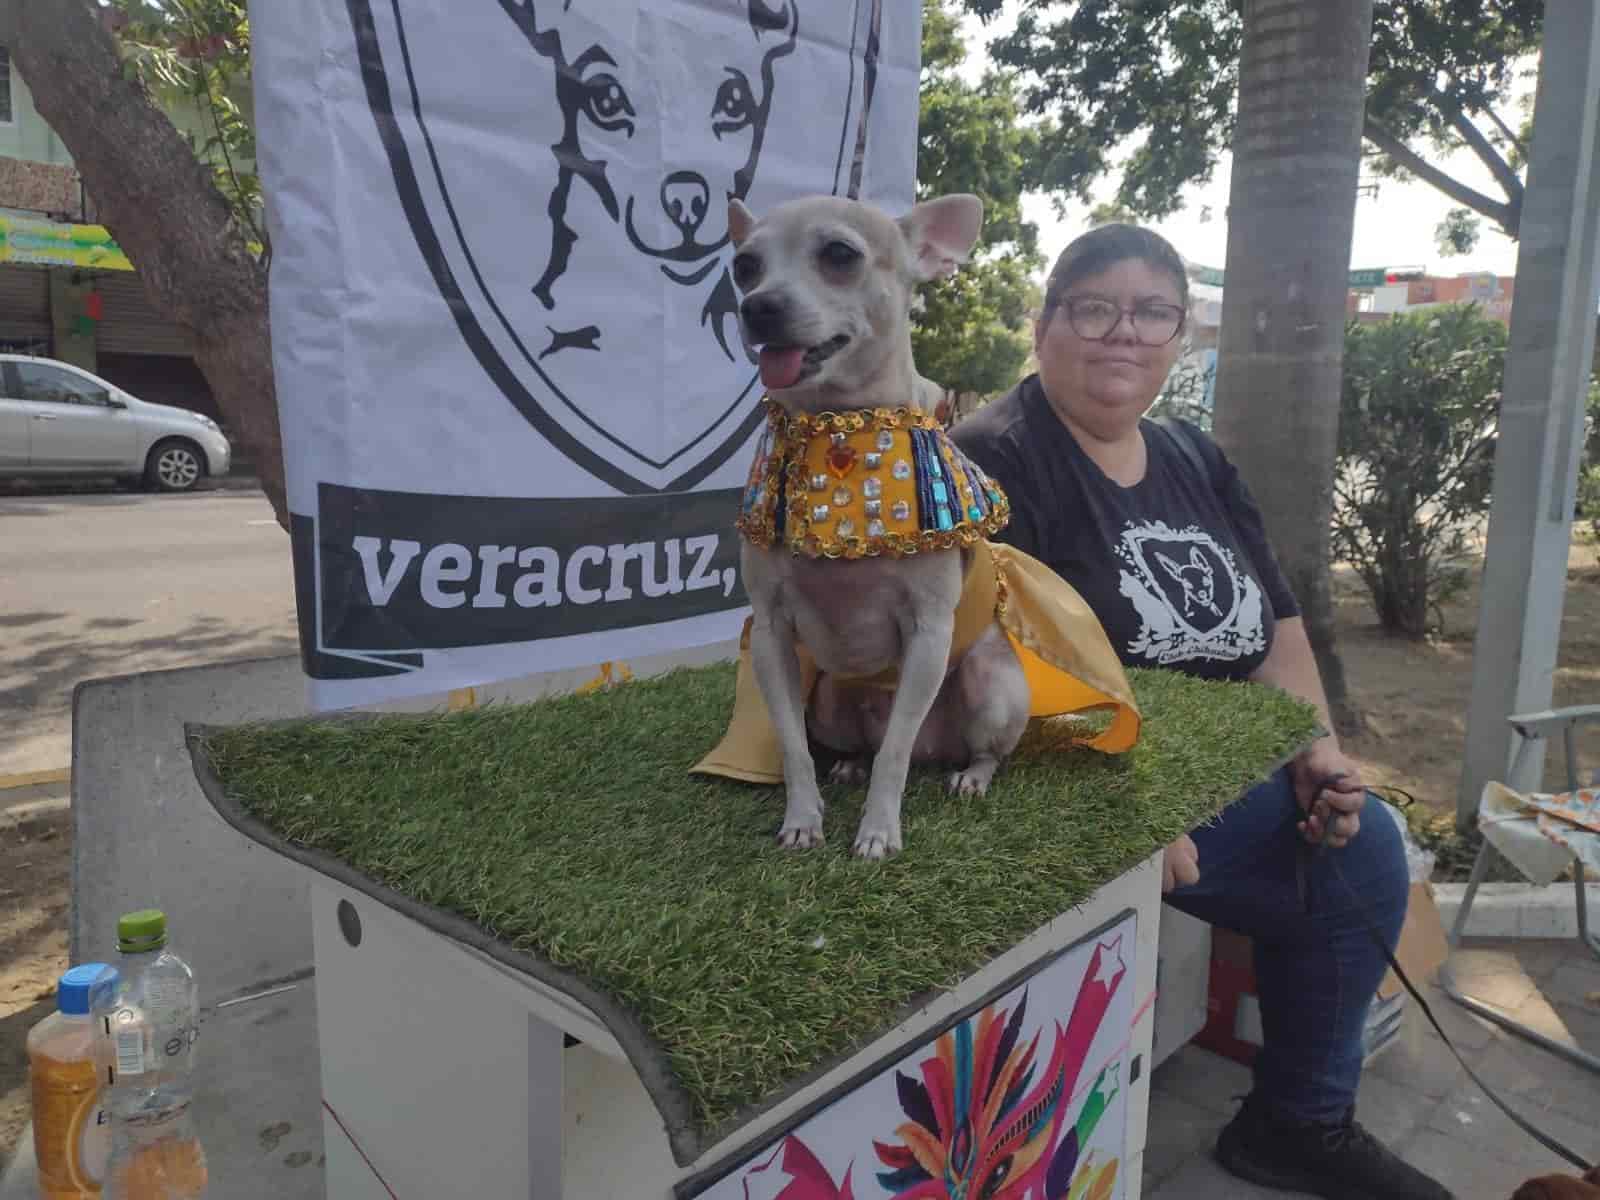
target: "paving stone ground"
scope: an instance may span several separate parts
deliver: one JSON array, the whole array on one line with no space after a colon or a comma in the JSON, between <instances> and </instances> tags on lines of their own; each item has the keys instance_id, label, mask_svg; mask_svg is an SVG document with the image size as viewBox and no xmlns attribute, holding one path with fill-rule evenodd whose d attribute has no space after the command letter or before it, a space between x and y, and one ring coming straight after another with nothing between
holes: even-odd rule
<instances>
[{"instance_id":1,"label":"paving stone ground","mask_svg":"<svg viewBox=\"0 0 1600 1200\"><path fill-rule=\"evenodd\" d=\"M1513 1125L1475 1086L1413 1004L1401 1037L1368 1066L1358 1101L1358 1119L1411 1163L1433 1175L1462 1200L1507 1200L1528 1177L1572 1169ZM1171 1057L1153 1076L1143 1193L1150 1200L1252 1200L1283 1195L1236 1180L1217 1165L1211 1155L1216 1135L1236 1110L1236 1099L1249 1090L1251 1073L1244 1066L1191 1045ZM1466 942L1454 964L1462 990L1503 1007L1542 1032L1600 1056L1600 962L1573 941L1480 941ZM1590 1161L1600 1158L1600 1075L1590 1073L1464 1011L1433 986L1427 992L1433 1012L1477 1072L1526 1118Z\"/></svg>"}]
</instances>

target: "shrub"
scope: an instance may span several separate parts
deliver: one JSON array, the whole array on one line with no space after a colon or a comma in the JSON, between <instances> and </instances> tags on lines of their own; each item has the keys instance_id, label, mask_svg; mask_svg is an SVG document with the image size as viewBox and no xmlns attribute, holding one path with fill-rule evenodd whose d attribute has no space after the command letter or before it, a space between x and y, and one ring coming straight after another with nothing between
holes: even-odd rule
<instances>
[{"instance_id":1,"label":"shrub","mask_svg":"<svg viewBox=\"0 0 1600 1200\"><path fill-rule=\"evenodd\" d=\"M1587 520L1593 537L1600 541L1600 376L1591 378L1587 399L1584 458L1578 485L1576 517Z\"/></svg>"},{"instance_id":2,"label":"shrub","mask_svg":"<svg viewBox=\"0 0 1600 1200\"><path fill-rule=\"evenodd\" d=\"M1600 541L1600 462L1585 468L1579 480L1577 503L1577 512L1580 517L1586 519L1589 525L1591 536Z\"/></svg>"},{"instance_id":3,"label":"shrub","mask_svg":"<svg viewBox=\"0 0 1600 1200\"><path fill-rule=\"evenodd\" d=\"M1400 315L1381 323L1351 325L1346 341L1338 458L1335 482L1333 542L1335 553L1353 566L1368 589L1383 629L1414 638L1424 637L1436 623L1442 603L1468 582L1462 564L1469 536L1488 508L1493 464L1493 443L1504 366L1506 329L1471 305L1455 305Z\"/></svg>"}]
</instances>

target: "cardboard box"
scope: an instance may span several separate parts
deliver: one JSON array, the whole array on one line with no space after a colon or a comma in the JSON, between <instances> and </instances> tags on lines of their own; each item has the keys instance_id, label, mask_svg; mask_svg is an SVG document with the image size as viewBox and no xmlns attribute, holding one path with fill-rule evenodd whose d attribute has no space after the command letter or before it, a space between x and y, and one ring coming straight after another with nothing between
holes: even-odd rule
<instances>
[{"instance_id":1,"label":"cardboard box","mask_svg":"<svg viewBox=\"0 0 1600 1200\"><path fill-rule=\"evenodd\" d=\"M1253 961L1252 939L1218 927L1213 934L1206 1025L1195 1038L1196 1044L1249 1066L1261 1045L1261 1026ZM1417 882L1410 887L1407 915L1394 956L1414 986L1420 989L1431 982L1448 954L1446 938L1429 883ZM1388 1047L1398 1035L1408 997L1393 970L1386 973L1368 1016L1365 1056L1369 1060Z\"/></svg>"}]
</instances>

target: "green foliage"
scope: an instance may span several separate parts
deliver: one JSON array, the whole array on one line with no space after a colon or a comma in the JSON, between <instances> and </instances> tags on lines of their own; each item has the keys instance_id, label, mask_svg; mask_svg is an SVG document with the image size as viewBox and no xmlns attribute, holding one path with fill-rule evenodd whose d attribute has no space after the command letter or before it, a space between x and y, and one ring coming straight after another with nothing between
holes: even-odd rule
<instances>
[{"instance_id":1,"label":"green foliage","mask_svg":"<svg viewBox=\"0 0 1600 1200\"><path fill-rule=\"evenodd\" d=\"M920 291L921 307L913 322L913 349L920 373L957 393L988 395L1007 389L1019 376L1031 348L1027 317L1039 301L1032 278L1042 265L1035 226L1023 219L1020 205L1030 159L1037 153L1037 131L1021 123L1014 88L1006 76L990 72L976 86L961 79L959 69L966 55L956 18L942 0L924 0L923 46L917 192L919 199L957 192L973 192L984 201L984 227L973 261L950 279L929 284Z\"/></svg>"},{"instance_id":2,"label":"green foliage","mask_svg":"<svg viewBox=\"0 0 1600 1200\"><path fill-rule=\"evenodd\" d=\"M1243 21L1241 0L1023 0L1015 29L992 44L996 62L1022 72L1024 109L1054 122L1043 129L1031 187L1088 202L1099 179L1117 176L1116 204L1153 219L1178 210L1185 185L1210 180L1218 157L1233 139ZM1475 126L1489 150L1519 171L1522 149L1495 108L1504 106L1522 60L1538 48L1544 0L1396 0L1375 5L1366 115L1400 142L1455 148L1462 144L1462 120ZM967 10L986 19L1000 12L1003 0L964 0ZM1380 170L1397 170L1393 161L1382 161Z\"/></svg>"},{"instance_id":3,"label":"green foliage","mask_svg":"<svg viewBox=\"0 0 1600 1200\"><path fill-rule=\"evenodd\" d=\"M250 32L245 0L163 0L159 5L139 0L112 0L125 69L144 84L154 99L183 125L182 114L194 114L199 129L184 130L197 157L211 166L214 183L228 203L239 226L264 259L268 253L253 125L240 102L248 103L250 87Z\"/></svg>"},{"instance_id":4,"label":"green foliage","mask_svg":"<svg viewBox=\"0 0 1600 1200\"><path fill-rule=\"evenodd\" d=\"M1477 246L1480 235L1480 223L1471 210L1463 207L1451 208L1435 230L1436 245L1442 256L1451 257L1469 254Z\"/></svg>"},{"instance_id":5,"label":"green foliage","mask_svg":"<svg viewBox=\"0 0 1600 1200\"><path fill-rule=\"evenodd\" d=\"M1600 542L1600 462L1586 467L1580 477L1577 500L1578 515L1587 521L1591 537Z\"/></svg>"},{"instance_id":6,"label":"green foliage","mask_svg":"<svg viewBox=\"0 0 1600 1200\"><path fill-rule=\"evenodd\" d=\"M1352 564L1369 590L1381 625L1390 632L1416 638L1426 636L1443 601L1467 582L1459 563L1467 549L1467 536L1488 508L1506 340L1506 329L1471 305L1456 305L1406 314L1375 324L1352 323L1347 334L1334 504L1334 554Z\"/></svg>"},{"instance_id":7,"label":"green foliage","mask_svg":"<svg viewBox=\"0 0 1600 1200\"><path fill-rule=\"evenodd\" d=\"M1585 444L1577 496L1577 516L1588 521L1591 536L1600 541L1600 376L1591 377L1587 396ZM1600 356L1600 347L1595 353Z\"/></svg>"},{"instance_id":8,"label":"green foliage","mask_svg":"<svg viewBox=\"0 0 1600 1200\"><path fill-rule=\"evenodd\" d=\"M1089 223L1092 228L1108 224L1140 224L1140 216L1116 201L1099 203L1091 209L1089 215Z\"/></svg>"}]
</instances>

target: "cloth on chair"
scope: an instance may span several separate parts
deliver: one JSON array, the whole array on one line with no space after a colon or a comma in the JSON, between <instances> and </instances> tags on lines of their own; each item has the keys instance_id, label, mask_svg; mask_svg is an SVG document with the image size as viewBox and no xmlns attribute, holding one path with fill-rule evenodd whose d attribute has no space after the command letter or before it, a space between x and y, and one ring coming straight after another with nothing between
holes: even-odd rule
<instances>
[{"instance_id":1,"label":"cloth on chair","mask_svg":"<svg viewBox=\"0 0 1600 1200\"><path fill-rule=\"evenodd\" d=\"M1574 856L1590 869L1600 873L1600 789L1583 789L1557 794L1519 793L1495 781L1486 784L1480 800L1479 826L1486 840L1534 884L1550 884L1573 863Z\"/></svg>"}]
</instances>

